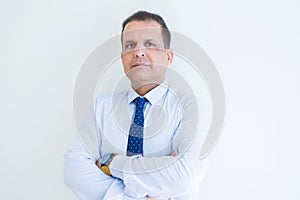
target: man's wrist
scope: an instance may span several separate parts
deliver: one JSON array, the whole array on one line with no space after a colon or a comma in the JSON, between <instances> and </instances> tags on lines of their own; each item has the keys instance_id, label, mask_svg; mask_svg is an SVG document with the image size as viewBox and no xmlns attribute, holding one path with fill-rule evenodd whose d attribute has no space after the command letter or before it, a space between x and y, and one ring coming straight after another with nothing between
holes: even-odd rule
<instances>
[{"instance_id":1,"label":"man's wrist","mask_svg":"<svg viewBox=\"0 0 300 200\"><path fill-rule=\"evenodd\" d=\"M114 158L117 154L113 153L109 154L107 154L100 158L96 161L96 165L106 174L110 176L112 176L111 172L110 171L110 167L109 169L110 164Z\"/></svg>"}]
</instances>

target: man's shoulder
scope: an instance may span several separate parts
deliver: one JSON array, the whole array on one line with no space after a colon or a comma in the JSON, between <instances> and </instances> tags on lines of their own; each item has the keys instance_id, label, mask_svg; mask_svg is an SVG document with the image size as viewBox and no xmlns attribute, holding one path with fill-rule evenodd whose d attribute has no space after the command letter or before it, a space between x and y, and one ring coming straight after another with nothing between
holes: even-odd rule
<instances>
[{"instance_id":1,"label":"man's shoulder","mask_svg":"<svg viewBox=\"0 0 300 200\"><path fill-rule=\"evenodd\" d=\"M198 98L192 90L192 89L189 88L189 89L177 87L170 85L168 94L170 98L176 99L181 102L184 102L198 99Z\"/></svg>"},{"instance_id":2,"label":"man's shoulder","mask_svg":"<svg viewBox=\"0 0 300 200\"><path fill-rule=\"evenodd\" d=\"M95 105L97 106L101 105L105 106L106 104L106 107L109 103L111 105L113 102L118 101L121 99L127 99L128 95L128 90L124 90L126 91L116 92L117 93L102 94L97 96L95 101Z\"/></svg>"}]
</instances>

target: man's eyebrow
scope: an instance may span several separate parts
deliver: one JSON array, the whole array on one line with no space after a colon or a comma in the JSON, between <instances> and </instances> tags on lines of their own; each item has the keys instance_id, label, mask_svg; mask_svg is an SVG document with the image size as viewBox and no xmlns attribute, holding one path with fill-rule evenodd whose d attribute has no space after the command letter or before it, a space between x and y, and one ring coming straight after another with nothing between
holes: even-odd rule
<instances>
[{"instance_id":1,"label":"man's eyebrow","mask_svg":"<svg viewBox=\"0 0 300 200\"><path fill-rule=\"evenodd\" d=\"M128 40L124 41L124 43L135 43L135 41L131 40Z\"/></svg>"},{"instance_id":2,"label":"man's eyebrow","mask_svg":"<svg viewBox=\"0 0 300 200\"><path fill-rule=\"evenodd\" d=\"M159 43L159 40L155 38L150 38L152 39L145 39L144 42L150 42Z\"/></svg>"}]
</instances>

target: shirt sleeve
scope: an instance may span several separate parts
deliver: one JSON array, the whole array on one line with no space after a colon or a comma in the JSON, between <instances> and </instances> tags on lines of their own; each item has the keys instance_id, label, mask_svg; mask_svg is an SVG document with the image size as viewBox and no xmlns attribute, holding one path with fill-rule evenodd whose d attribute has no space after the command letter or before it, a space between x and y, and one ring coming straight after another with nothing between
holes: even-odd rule
<instances>
[{"instance_id":1,"label":"shirt sleeve","mask_svg":"<svg viewBox=\"0 0 300 200\"><path fill-rule=\"evenodd\" d=\"M172 145L174 150L178 149L179 155L175 157L169 156L150 158L139 156L128 157L123 155L119 155L114 158L110 166L110 168L112 175L121 179L124 181L124 191L132 196L141 197L147 194L151 197L156 198L166 198L179 196L183 194L188 193L198 187L205 171L205 165L204 161L200 159L200 153L202 145L210 125L210 111L204 107L195 107L195 102L184 104L182 116L173 140ZM197 126L193 126L196 122Z\"/></svg>"},{"instance_id":2,"label":"shirt sleeve","mask_svg":"<svg viewBox=\"0 0 300 200\"><path fill-rule=\"evenodd\" d=\"M105 174L97 167L95 163L96 159L87 152L82 144L78 135L77 135L69 147L64 157L64 179L66 184L80 199L85 200L113 199L120 200L145 200L147 197L134 198L136 197L125 194L123 181L119 179L111 177Z\"/></svg>"}]
</instances>

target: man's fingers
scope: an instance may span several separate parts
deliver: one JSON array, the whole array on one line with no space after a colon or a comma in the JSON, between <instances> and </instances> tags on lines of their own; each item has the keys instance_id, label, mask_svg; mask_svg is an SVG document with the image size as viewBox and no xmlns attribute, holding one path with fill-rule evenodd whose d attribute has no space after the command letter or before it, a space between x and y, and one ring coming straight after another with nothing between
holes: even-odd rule
<instances>
[{"instance_id":1,"label":"man's fingers","mask_svg":"<svg viewBox=\"0 0 300 200\"><path fill-rule=\"evenodd\" d=\"M96 164L100 169L101 165L101 163L100 165L101 161L102 158L100 157L96 162Z\"/></svg>"},{"instance_id":2,"label":"man's fingers","mask_svg":"<svg viewBox=\"0 0 300 200\"><path fill-rule=\"evenodd\" d=\"M179 154L179 153L178 149L177 151L176 149L174 152L169 155L175 157Z\"/></svg>"},{"instance_id":3,"label":"man's fingers","mask_svg":"<svg viewBox=\"0 0 300 200\"><path fill-rule=\"evenodd\" d=\"M146 200L155 200L147 195L146 198Z\"/></svg>"},{"instance_id":4,"label":"man's fingers","mask_svg":"<svg viewBox=\"0 0 300 200\"><path fill-rule=\"evenodd\" d=\"M160 199L155 198L157 199L152 198L147 195L146 198L146 200L169 200L166 198L162 198L164 199L158 198Z\"/></svg>"}]
</instances>

